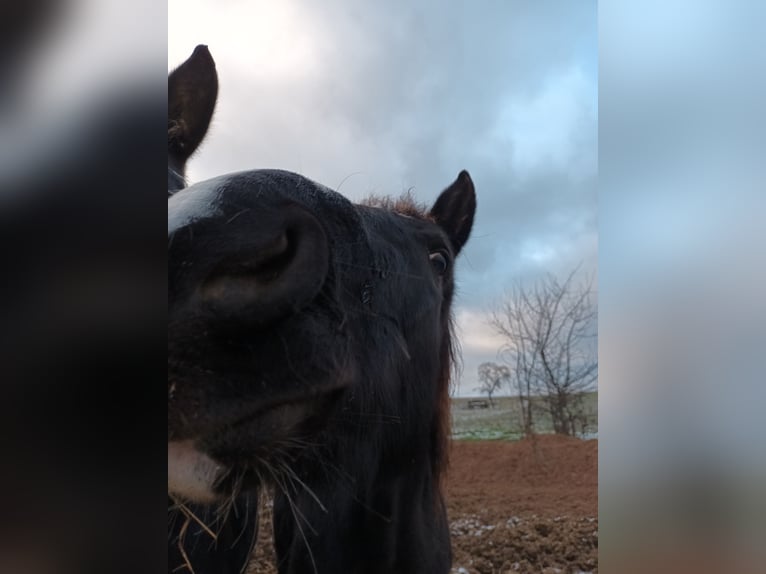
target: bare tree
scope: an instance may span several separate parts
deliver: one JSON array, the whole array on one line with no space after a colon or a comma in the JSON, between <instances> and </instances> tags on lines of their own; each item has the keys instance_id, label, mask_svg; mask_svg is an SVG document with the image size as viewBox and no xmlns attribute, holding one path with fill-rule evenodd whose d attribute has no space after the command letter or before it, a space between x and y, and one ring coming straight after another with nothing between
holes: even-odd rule
<instances>
[{"instance_id":1,"label":"bare tree","mask_svg":"<svg viewBox=\"0 0 766 574\"><path fill-rule=\"evenodd\" d=\"M502 387L503 383L510 381L511 373L507 366L490 362L486 362L479 365L478 370L478 378L481 385L473 389L487 395L491 406L494 407L492 395Z\"/></svg>"},{"instance_id":2,"label":"bare tree","mask_svg":"<svg viewBox=\"0 0 766 574\"><path fill-rule=\"evenodd\" d=\"M507 340L500 352L513 370L513 387L520 400L523 430L526 435L533 434L535 409L542 409L551 419L554 431L559 434L575 435L578 423L583 428L585 417L583 401L584 393L594 388L598 375L597 344L597 306L592 276L576 283L578 267L562 281L550 274L529 286L517 283L495 309L490 312L489 324Z\"/></svg>"}]
</instances>

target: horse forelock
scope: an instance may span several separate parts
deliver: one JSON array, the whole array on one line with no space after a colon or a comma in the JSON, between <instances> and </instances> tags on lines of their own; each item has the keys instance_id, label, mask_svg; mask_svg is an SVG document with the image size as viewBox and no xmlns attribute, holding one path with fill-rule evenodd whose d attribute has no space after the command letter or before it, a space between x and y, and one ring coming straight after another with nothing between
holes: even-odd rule
<instances>
[{"instance_id":1,"label":"horse forelock","mask_svg":"<svg viewBox=\"0 0 766 574\"><path fill-rule=\"evenodd\" d=\"M365 206L379 208L402 215L428 221L434 221L429 214L426 205L416 201L410 190L395 198L387 196L369 195L361 204Z\"/></svg>"}]
</instances>

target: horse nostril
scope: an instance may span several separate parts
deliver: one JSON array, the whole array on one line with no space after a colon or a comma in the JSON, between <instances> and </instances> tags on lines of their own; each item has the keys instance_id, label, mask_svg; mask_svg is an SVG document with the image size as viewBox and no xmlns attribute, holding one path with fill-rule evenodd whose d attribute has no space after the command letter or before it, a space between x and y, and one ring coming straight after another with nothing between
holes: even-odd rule
<instances>
[{"instance_id":1,"label":"horse nostril","mask_svg":"<svg viewBox=\"0 0 766 574\"><path fill-rule=\"evenodd\" d=\"M230 257L220 262L215 269L202 284L201 289L202 296L206 300L219 302L228 297L240 298L247 293L278 279L281 273L289 266L291 257L294 253L287 232L283 232L275 239L259 245L245 256L239 255L235 258Z\"/></svg>"},{"instance_id":2,"label":"horse nostril","mask_svg":"<svg viewBox=\"0 0 766 574\"><path fill-rule=\"evenodd\" d=\"M292 209L283 212L260 225L254 226L255 230L247 234L245 239L226 246L228 254L221 257L217 266L201 284L198 293L202 302L201 310L206 311L216 323L225 324L237 328L265 325L286 315L297 311L314 297L323 284L328 269L329 251L325 234L319 222L304 209Z\"/></svg>"},{"instance_id":3,"label":"horse nostril","mask_svg":"<svg viewBox=\"0 0 766 574\"><path fill-rule=\"evenodd\" d=\"M290 240L288 232L284 232L275 240L270 244L263 246L257 254L255 261L243 265L243 274L251 274L255 280L265 283L277 279L281 271L288 266L292 255L294 255L293 244Z\"/></svg>"}]
</instances>

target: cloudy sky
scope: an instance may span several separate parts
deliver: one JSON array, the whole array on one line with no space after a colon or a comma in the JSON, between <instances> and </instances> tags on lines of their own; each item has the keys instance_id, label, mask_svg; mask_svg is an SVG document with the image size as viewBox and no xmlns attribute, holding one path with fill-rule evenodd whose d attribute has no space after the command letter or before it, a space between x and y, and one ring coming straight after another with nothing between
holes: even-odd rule
<instances>
[{"instance_id":1,"label":"cloudy sky","mask_svg":"<svg viewBox=\"0 0 766 574\"><path fill-rule=\"evenodd\" d=\"M463 168L469 171L477 188L478 208L472 235L457 265L458 294L455 309L463 353L463 371L458 394L474 394L478 364L496 360L501 341L485 324L487 310L515 280L528 281L545 272L563 274L581 263L585 272L595 272L597 263L598 43L596 2L488 1L395 1L372 3L295 0L268 3L239 0L168 0L168 68L173 68L187 58L198 43L208 44L218 66L220 89L216 116L204 146L190 164L188 174L192 182L233 170L272 167L296 171L338 190L354 201L370 194L398 194L412 187L417 198L429 205Z\"/></svg>"}]
</instances>

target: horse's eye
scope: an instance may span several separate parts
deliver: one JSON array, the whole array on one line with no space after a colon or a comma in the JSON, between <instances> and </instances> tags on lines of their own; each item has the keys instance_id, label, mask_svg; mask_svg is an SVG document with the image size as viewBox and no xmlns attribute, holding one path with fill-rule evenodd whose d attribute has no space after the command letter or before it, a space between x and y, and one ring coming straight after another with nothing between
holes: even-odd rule
<instances>
[{"instance_id":1,"label":"horse's eye","mask_svg":"<svg viewBox=\"0 0 766 574\"><path fill-rule=\"evenodd\" d=\"M430 261L434 271L440 275L444 274L447 270L449 261L448 256L443 250L439 250L429 254Z\"/></svg>"}]
</instances>

